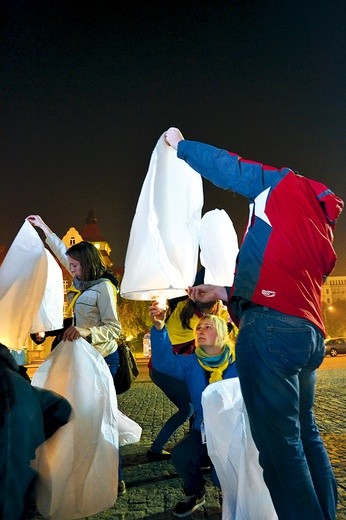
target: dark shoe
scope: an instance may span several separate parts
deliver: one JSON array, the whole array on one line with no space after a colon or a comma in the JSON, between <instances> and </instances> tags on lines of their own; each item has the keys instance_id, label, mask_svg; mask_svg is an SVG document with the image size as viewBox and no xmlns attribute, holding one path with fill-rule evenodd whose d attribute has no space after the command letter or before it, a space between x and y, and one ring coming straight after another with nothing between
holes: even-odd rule
<instances>
[{"instance_id":1,"label":"dark shoe","mask_svg":"<svg viewBox=\"0 0 346 520\"><path fill-rule=\"evenodd\" d=\"M161 453L157 452L155 452L149 449L146 455L149 461L156 461L167 460L171 458L171 453L163 449Z\"/></svg>"},{"instance_id":2,"label":"dark shoe","mask_svg":"<svg viewBox=\"0 0 346 520\"><path fill-rule=\"evenodd\" d=\"M120 496L126 494L126 485L124 480L120 480L118 483L118 496Z\"/></svg>"},{"instance_id":3,"label":"dark shoe","mask_svg":"<svg viewBox=\"0 0 346 520\"><path fill-rule=\"evenodd\" d=\"M173 512L173 516L180 518L186 517L201 507L205 504L205 494L200 498L194 495L188 496L184 499L178 502L175 507Z\"/></svg>"}]
</instances>

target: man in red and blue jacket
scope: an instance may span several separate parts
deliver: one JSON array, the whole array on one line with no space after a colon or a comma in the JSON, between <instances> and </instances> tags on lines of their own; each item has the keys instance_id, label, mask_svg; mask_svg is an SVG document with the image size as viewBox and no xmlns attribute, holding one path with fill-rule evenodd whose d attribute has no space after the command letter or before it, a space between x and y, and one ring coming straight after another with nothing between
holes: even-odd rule
<instances>
[{"instance_id":1,"label":"man in red and blue jacket","mask_svg":"<svg viewBox=\"0 0 346 520\"><path fill-rule=\"evenodd\" d=\"M344 203L325 185L297 174L289 168L278 169L244 159L233 153L202 143L185 140L178 129L170 128L165 134L166 142L177 150L177 155L205 178L221 188L230 190L247 197L250 207L249 219L237 260L233 288L227 288L205 285L189 288L189 296L200 301L219 299L226 301L232 318L239 327L236 349L237 369L254 439L259 451L264 477L280 520L336 519L337 487L329 459L313 416L313 407L316 370L324 358L324 328L321 309L322 283L335 267L336 255L333 245L333 230Z\"/></svg>"}]
</instances>

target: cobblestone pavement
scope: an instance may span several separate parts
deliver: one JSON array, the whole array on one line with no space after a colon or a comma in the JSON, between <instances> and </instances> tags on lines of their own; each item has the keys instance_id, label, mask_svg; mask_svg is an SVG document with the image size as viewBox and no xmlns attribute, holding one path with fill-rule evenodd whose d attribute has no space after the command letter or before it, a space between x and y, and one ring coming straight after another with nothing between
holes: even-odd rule
<instances>
[{"instance_id":1,"label":"cobblestone pavement","mask_svg":"<svg viewBox=\"0 0 346 520\"><path fill-rule=\"evenodd\" d=\"M174 408L161 391L150 382L137 382L129 391L118 398L120 409L143 427L141 443L125 446L122 450L124 462L124 475L127 487L127 494L118 498L113 508L93 516L88 520L134 520L138 519L165 520L172 518L172 509L182 495L181 483L170 461L158 462L147 462L146 452L161 425L173 412ZM319 370L317 383L315 413L319 427L329 453L338 482L339 497L338 520L346 520L346 430L345 407L346 400L345 369ZM221 512L219 507L217 491L208 480L207 489L206 505L191 516L195 520L221 520ZM184 433L184 426L170 443L171 447Z\"/></svg>"}]
</instances>

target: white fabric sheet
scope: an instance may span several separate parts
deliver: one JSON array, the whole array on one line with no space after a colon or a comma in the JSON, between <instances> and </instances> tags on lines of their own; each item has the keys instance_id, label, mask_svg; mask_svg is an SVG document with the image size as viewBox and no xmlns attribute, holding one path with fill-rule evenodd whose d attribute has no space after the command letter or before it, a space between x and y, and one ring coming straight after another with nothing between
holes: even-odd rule
<instances>
[{"instance_id":1,"label":"white fabric sheet","mask_svg":"<svg viewBox=\"0 0 346 520\"><path fill-rule=\"evenodd\" d=\"M168 299L186 294L186 288L194 282L198 261L199 232L203 199L202 178L182 160L177 158L175 150L165 144L163 134L153 150L147 174L142 187L131 229L125 261L124 274L121 285L121 294L124 298L138 300L149 300L162 294Z\"/></svg>"},{"instance_id":2,"label":"white fabric sheet","mask_svg":"<svg viewBox=\"0 0 346 520\"><path fill-rule=\"evenodd\" d=\"M200 260L205 269L204 283L209 284L229 287L233 285L236 258L239 250L237 235L231 220L224 210L214 209L204 214L201 222L200 245Z\"/></svg>"},{"instance_id":3,"label":"white fabric sheet","mask_svg":"<svg viewBox=\"0 0 346 520\"><path fill-rule=\"evenodd\" d=\"M46 286L47 274L47 258L42 240L29 222L25 221L14 240L0 268L0 342L12 350L21 350L30 332L32 324L39 310Z\"/></svg>"},{"instance_id":4,"label":"white fabric sheet","mask_svg":"<svg viewBox=\"0 0 346 520\"><path fill-rule=\"evenodd\" d=\"M142 429L138 424L119 410L118 411L118 423L119 445L121 447L130 444L139 442L141 437Z\"/></svg>"},{"instance_id":5,"label":"white fabric sheet","mask_svg":"<svg viewBox=\"0 0 346 520\"><path fill-rule=\"evenodd\" d=\"M206 213L202 219L203 193L202 178L184 160L178 159L175 150L165 144L163 134L153 150L147 174L142 187L131 229L125 261L124 274L121 285L121 294L124 298L136 300L167 299L185 295L187 287L193 284L197 272L199 250L201 263L205 268L205 283L231 287L233 283L236 257L238 253L238 239L231 220L225 211L216 209Z\"/></svg>"},{"instance_id":6,"label":"white fabric sheet","mask_svg":"<svg viewBox=\"0 0 346 520\"><path fill-rule=\"evenodd\" d=\"M211 384L205 389L202 395L202 402L204 417L208 451L220 481L223 496L222 515L222 520L277 520L277 516L268 490L263 479L263 473L258 461L258 451L253 441L238 378L232 378Z\"/></svg>"},{"instance_id":7,"label":"white fabric sheet","mask_svg":"<svg viewBox=\"0 0 346 520\"><path fill-rule=\"evenodd\" d=\"M118 475L118 425L119 418L117 406L117 399L112 378L108 367L104 359L91 345L82 338L72 342L61 342L37 370L32 380L33 385L55 391L68 399L73 408L73 415L69 422L61 428L37 450L36 458L32 465L38 472L38 479L36 489L36 500L38 509L43 516L52 520L71 520L87 517L109 508L115 503L117 497ZM121 421L126 423L122 436L122 444L140 441L141 427L125 416Z\"/></svg>"},{"instance_id":8,"label":"white fabric sheet","mask_svg":"<svg viewBox=\"0 0 346 520\"><path fill-rule=\"evenodd\" d=\"M62 270L53 256L46 248L45 252L47 259L47 273L45 290L38 314L32 324L30 332L49 331L60 329L63 327L63 316L64 294Z\"/></svg>"}]
</instances>

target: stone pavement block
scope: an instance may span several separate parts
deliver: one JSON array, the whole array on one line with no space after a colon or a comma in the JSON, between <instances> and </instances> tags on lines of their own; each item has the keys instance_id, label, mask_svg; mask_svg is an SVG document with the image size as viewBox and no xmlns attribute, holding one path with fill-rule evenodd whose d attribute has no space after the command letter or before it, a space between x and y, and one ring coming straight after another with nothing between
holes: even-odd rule
<instances>
[{"instance_id":1,"label":"stone pavement block","mask_svg":"<svg viewBox=\"0 0 346 520\"><path fill-rule=\"evenodd\" d=\"M149 462L146 457L146 452L163 423L177 409L154 384L143 378L144 382L136 382L129 391L118 397L119 409L141 425L143 429L142 437L139 443L122 447L122 452L127 493L119 498L111 509L89 517L88 520L166 520L173 518L172 511L176 503L183 496L181 482L170 461ZM323 370L317 372L317 383L315 413L318 424L329 454L338 481L339 499L337 520L346 520L346 435L345 404L346 400L345 369L338 370ZM195 520L221 520L221 511L219 507L218 490L214 487L206 473L207 485L206 505L188 518ZM173 446L189 428L187 423L170 441L168 448Z\"/></svg>"}]
</instances>

